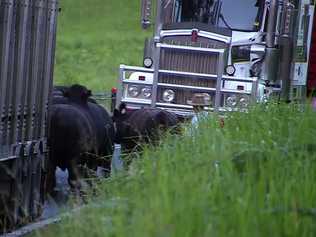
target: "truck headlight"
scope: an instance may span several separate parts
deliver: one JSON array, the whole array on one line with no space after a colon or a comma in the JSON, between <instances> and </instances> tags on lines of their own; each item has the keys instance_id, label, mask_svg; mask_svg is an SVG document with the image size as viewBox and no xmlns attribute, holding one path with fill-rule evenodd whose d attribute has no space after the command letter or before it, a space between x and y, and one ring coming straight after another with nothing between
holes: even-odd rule
<instances>
[{"instance_id":1,"label":"truck headlight","mask_svg":"<svg viewBox=\"0 0 316 237\"><path fill-rule=\"evenodd\" d=\"M143 96L145 99L149 99L152 95L152 89L149 87L144 87L141 91Z\"/></svg>"},{"instance_id":2,"label":"truck headlight","mask_svg":"<svg viewBox=\"0 0 316 237\"><path fill-rule=\"evenodd\" d=\"M229 107L236 107L237 105L237 97L234 95L230 95L232 96L227 97L226 101L226 105Z\"/></svg>"},{"instance_id":3,"label":"truck headlight","mask_svg":"<svg viewBox=\"0 0 316 237\"><path fill-rule=\"evenodd\" d=\"M135 98L136 97L138 97L140 93L140 89L139 87L135 85L132 85L128 87L128 95Z\"/></svg>"},{"instance_id":4,"label":"truck headlight","mask_svg":"<svg viewBox=\"0 0 316 237\"><path fill-rule=\"evenodd\" d=\"M163 94L163 99L164 101L169 103L173 101L175 98L175 92L173 90L167 89L169 90L165 90Z\"/></svg>"},{"instance_id":5,"label":"truck headlight","mask_svg":"<svg viewBox=\"0 0 316 237\"><path fill-rule=\"evenodd\" d=\"M249 106L250 102L250 100L248 96L242 96L239 101L239 104L241 108L247 108Z\"/></svg>"}]
</instances>

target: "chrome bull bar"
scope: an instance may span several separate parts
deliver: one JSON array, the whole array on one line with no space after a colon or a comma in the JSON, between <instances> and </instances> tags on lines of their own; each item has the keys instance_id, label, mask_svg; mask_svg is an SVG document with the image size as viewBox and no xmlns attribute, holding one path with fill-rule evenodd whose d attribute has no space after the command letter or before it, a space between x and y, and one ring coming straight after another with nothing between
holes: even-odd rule
<instances>
[{"instance_id":1,"label":"chrome bull bar","mask_svg":"<svg viewBox=\"0 0 316 237\"><path fill-rule=\"evenodd\" d=\"M200 53L216 54L218 59L217 64L217 73L213 74L197 73L181 71L159 69L157 70L140 67L134 67L123 65L120 66L120 87L118 91L117 106L120 102L124 102L134 108L145 106L157 107L183 114L192 114L192 106L186 104L164 103L158 101L158 88L179 89L184 90L215 93L214 106L206 109L214 112L235 111L239 109L226 109L223 100L223 95L227 94L242 95L246 95L250 96L251 101L255 102L257 98L258 78L250 77L237 77L224 75L225 59L226 50L222 49L204 48L188 46L173 45L157 43L155 47L163 49L177 50L192 51ZM152 85L152 100L144 100L133 98L125 98L122 93L124 86L129 83L142 85ZM153 73L153 82L151 83L140 81L131 81L126 77L127 73L134 73L132 72L149 73ZM185 85L186 78L192 79L196 78L214 81L216 86L212 87L197 86ZM222 86L224 83L230 81L246 83L251 83L251 90L247 90L239 91L241 90L228 89ZM184 85L180 84L165 83L159 82L160 75L168 75L172 76L183 77ZM155 61L154 68L159 68L160 54L160 50L156 50Z\"/></svg>"}]
</instances>

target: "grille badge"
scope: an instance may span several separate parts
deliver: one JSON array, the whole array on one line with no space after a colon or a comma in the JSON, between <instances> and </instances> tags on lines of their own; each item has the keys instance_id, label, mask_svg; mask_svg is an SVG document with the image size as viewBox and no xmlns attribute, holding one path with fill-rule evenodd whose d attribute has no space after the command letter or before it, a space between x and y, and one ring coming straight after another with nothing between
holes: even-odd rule
<instances>
[{"instance_id":1,"label":"grille badge","mask_svg":"<svg viewBox=\"0 0 316 237\"><path fill-rule=\"evenodd\" d=\"M191 41L193 42L197 42L198 38L198 30L192 30Z\"/></svg>"}]
</instances>

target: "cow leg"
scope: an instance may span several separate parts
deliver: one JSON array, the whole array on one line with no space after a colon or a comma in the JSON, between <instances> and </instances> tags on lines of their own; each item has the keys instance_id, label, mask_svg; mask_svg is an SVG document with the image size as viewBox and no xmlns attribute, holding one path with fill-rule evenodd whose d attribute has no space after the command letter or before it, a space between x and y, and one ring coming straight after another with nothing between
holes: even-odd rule
<instances>
[{"instance_id":1,"label":"cow leg","mask_svg":"<svg viewBox=\"0 0 316 237\"><path fill-rule=\"evenodd\" d=\"M76 191L80 191L81 187L79 171L77 165L78 165L75 159L72 159L68 167L68 171L69 175L68 180L70 187Z\"/></svg>"},{"instance_id":2,"label":"cow leg","mask_svg":"<svg viewBox=\"0 0 316 237\"><path fill-rule=\"evenodd\" d=\"M100 158L96 155L87 155L87 159L86 157L87 163L86 161L87 168L86 177L88 178L95 175L96 173L97 168L98 164ZM90 153L93 154L97 154L95 153Z\"/></svg>"},{"instance_id":3,"label":"cow leg","mask_svg":"<svg viewBox=\"0 0 316 237\"><path fill-rule=\"evenodd\" d=\"M107 178L110 177L111 171L111 167L112 159L108 157L104 157L102 162L101 166L104 172L103 175L103 177Z\"/></svg>"}]
</instances>

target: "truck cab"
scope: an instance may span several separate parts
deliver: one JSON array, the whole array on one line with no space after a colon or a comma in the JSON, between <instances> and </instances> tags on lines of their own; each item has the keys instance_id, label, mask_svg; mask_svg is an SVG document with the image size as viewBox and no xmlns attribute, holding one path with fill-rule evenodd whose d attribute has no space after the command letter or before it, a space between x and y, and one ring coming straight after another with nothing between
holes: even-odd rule
<instances>
[{"instance_id":1,"label":"truck cab","mask_svg":"<svg viewBox=\"0 0 316 237\"><path fill-rule=\"evenodd\" d=\"M299 99L304 97L304 89L306 85L307 71L314 6L310 1L302 1L252 0L157 0L154 8L150 0L142 0L142 18L141 22L144 29L151 29L152 15L155 15L154 34L152 38L145 41L143 67L136 67L120 65L120 86L117 98L117 105L124 101L129 109L137 109L143 107L155 107L165 109L186 116L192 114L192 107L188 103L195 93L206 93L210 95L212 101L211 106L205 109L216 112L244 110L252 103L263 102L272 97L280 98L287 101L294 98ZM155 14L152 13L155 8Z\"/></svg>"}]
</instances>

